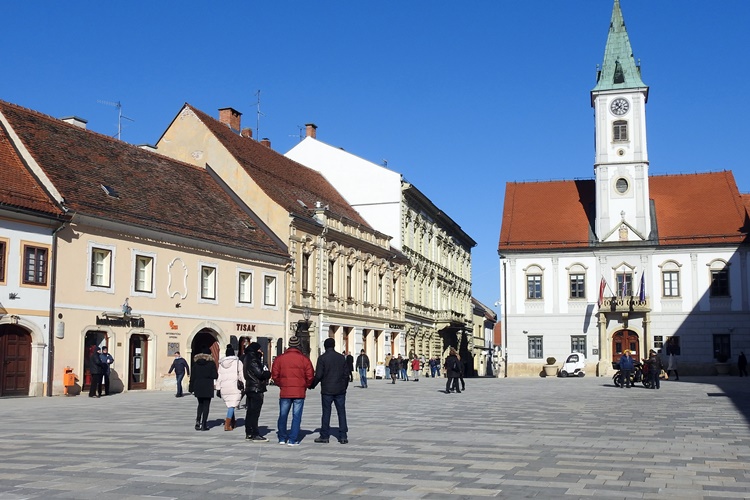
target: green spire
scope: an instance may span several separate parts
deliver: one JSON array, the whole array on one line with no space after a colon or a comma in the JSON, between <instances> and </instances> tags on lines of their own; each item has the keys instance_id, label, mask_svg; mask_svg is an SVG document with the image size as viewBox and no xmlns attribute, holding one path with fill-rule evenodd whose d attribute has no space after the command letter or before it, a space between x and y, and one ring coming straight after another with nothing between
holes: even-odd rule
<instances>
[{"instance_id":1,"label":"green spire","mask_svg":"<svg viewBox=\"0 0 750 500\"><path fill-rule=\"evenodd\" d=\"M614 4L607 42L602 66L597 75L597 83L593 91L642 88L646 87L641 79L640 67L636 65L621 10L619 0L614 0Z\"/></svg>"}]
</instances>

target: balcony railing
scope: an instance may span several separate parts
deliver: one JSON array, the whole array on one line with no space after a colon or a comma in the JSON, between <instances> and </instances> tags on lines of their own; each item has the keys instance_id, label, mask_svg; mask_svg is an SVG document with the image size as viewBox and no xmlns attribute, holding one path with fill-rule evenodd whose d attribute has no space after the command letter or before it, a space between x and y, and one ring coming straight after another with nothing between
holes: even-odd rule
<instances>
[{"instance_id":1,"label":"balcony railing","mask_svg":"<svg viewBox=\"0 0 750 500\"><path fill-rule=\"evenodd\" d=\"M629 297L608 297L603 299L599 311L604 312L650 312L651 308L649 299L647 296L644 300L640 300L639 297Z\"/></svg>"}]
</instances>

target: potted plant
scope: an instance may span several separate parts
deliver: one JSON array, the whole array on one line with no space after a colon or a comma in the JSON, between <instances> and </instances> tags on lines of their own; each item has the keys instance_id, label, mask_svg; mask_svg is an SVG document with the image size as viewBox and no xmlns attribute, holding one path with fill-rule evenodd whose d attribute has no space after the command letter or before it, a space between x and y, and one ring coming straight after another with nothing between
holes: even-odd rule
<instances>
[{"instance_id":1,"label":"potted plant","mask_svg":"<svg viewBox=\"0 0 750 500\"><path fill-rule=\"evenodd\" d=\"M553 357L548 357L546 360L546 365L543 366L544 372L546 377L552 377L556 376L557 372L557 368L555 364L557 359Z\"/></svg>"},{"instance_id":2,"label":"potted plant","mask_svg":"<svg viewBox=\"0 0 750 500\"><path fill-rule=\"evenodd\" d=\"M729 359L726 353L717 351L715 353L715 367L718 375L725 375L729 374L730 366Z\"/></svg>"}]
</instances>

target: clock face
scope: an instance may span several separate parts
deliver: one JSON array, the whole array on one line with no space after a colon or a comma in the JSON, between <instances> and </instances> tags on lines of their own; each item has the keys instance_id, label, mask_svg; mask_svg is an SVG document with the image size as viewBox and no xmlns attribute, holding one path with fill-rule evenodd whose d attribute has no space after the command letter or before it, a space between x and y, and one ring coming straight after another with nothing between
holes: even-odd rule
<instances>
[{"instance_id":1,"label":"clock face","mask_svg":"<svg viewBox=\"0 0 750 500\"><path fill-rule=\"evenodd\" d=\"M621 116L627 113L629 109L629 103L626 99L622 98L618 98L613 100L610 106L610 110L614 115Z\"/></svg>"}]
</instances>

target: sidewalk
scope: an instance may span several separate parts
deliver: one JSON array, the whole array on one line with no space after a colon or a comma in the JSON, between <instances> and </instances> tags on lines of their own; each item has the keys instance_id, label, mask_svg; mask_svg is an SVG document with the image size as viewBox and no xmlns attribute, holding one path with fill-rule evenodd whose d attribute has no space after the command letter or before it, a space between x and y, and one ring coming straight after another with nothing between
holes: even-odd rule
<instances>
[{"instance_id":1,"label":"sidewalk","mask_svg":"<svg viewBox=\"0 0 750 500\"><path fill-rule=\"evenodd\" d=\"M333 434L330 444L314 444L321 412L319 390L309 392L302 423L303 437L300 447L278 446L275 436L279 389L270 387L259 423L270 441L260 445L244 441L244 429L223 432L224 404L214 398L211 409L212 428L207 432L194 431L196 400L190 396L179 399L166 392L134 392L96 399L82 397L0 399L0 499L43 498L107 499L280 498L290 499L343 498L661 498L750 498L750 380L733 377L684 378L663 382L661 390L616 389L608 378L586 377L582 379L466 379L467 390L461 394L444 394L445 379L421 379L417 382L370 380L368 390L351 383L348 395L349 445L340 445ZM338 425L333 411L332 426Z\"/></svg>"}]
</instances>

